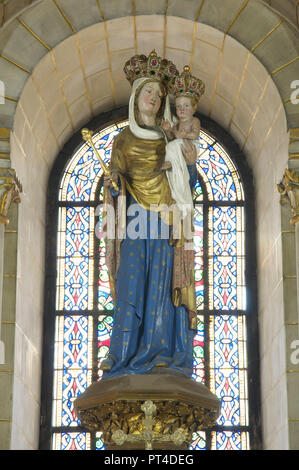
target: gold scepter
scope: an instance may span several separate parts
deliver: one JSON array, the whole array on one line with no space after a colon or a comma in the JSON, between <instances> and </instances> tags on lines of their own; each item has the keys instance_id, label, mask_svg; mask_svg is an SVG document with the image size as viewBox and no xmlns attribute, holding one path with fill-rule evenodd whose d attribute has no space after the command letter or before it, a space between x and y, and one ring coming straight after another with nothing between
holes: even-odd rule
<instances>
[{"instance_id":1,"label":"gold scepter","mask_svg":"<svg viewBox=\"0 0 299 470\"><path fill-rule=\"evenodd\" d=\"M93 132L86 128L82 128L81 132L83 139L84 140L90 144L92 148L100 163L102 169L105 176L111 176L111 172L109 168L104 162L101 157L98 151L95 147L92 138ZM111 178L111 182L113 186L116 191L120 191L119 190L117 183L112 179Z\"/></svg>"}]
</instances>

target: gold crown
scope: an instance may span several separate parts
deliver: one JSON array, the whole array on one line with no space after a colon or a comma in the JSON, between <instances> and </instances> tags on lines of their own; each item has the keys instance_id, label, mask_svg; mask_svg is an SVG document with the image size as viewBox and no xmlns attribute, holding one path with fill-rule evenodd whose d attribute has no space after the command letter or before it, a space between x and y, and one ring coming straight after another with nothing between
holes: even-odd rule
<instances>
[{"instance_id":1,"label":"gold crown","mask_svg":"<svg viewBox=\"0 0 299 470\"><path fill-rule=\"evenodd\" d=\"M166 59L159 57L155 51L152 51L148 57L144 55L134 55L131 59L127 61L124 67L124 71L129 82L130 82L131 86L135 80L143 77L156 79L163 82L167 89L168 93L172 92L174 83L176 77L179 73L175 65L170 61Z\"/></svg>"},{"instance_id":2,"label":"gold crown","mask_svg":"<svg viewBox=\"0 0 299 470\"><path fill-rule=\"evenodd\" d=\"M199 79L191 75L190 71L190 67L186 65L184 68L182 73L175 78L175 82L173 88L174 94L176 98L180 96L186 96L191 98L194 97L198 101L201 96L205 90L205 84Z\"/></svg>"}]
</instances>

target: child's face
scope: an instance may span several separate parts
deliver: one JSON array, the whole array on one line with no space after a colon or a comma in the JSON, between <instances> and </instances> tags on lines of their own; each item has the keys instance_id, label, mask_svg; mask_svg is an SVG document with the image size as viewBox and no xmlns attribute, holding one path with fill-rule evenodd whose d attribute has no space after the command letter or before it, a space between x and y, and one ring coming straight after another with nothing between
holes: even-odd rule
<instances>
[{"instance_id":1,"label":"child's face","mask_svg":"<svg viewBox=\"0 0 299 470\"><path fill-rule=\"evenodd\" d=\"M187 120L192 118L194 111L191 98L185 96L181 96L176 99L176 112L179 119Z\"/></svg>"}]
</instances>

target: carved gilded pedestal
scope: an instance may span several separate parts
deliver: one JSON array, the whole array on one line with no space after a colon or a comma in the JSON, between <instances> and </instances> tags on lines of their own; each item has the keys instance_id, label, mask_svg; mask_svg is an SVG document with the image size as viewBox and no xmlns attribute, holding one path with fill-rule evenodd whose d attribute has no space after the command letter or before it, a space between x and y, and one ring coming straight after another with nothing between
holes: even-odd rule
<instances>
[{"instance_id":1,"label":"carved gilded pedestal","mask_svg":"<svg viewBox=\"0 0 299 470\"><path fill-rule=\"evenodd\" d=\"M119 377L100 381L91 385L74 403L76 411L83 425L92 431L101 431L106 448L110 450L144 449L148 450L155 449L173 450L178 449L187 449L192 439L192 433L215 424L220 412L220 402L205 386L169 369L155 369L155 372L144 375L126 375Z\"/></svg>"}]
</instances>

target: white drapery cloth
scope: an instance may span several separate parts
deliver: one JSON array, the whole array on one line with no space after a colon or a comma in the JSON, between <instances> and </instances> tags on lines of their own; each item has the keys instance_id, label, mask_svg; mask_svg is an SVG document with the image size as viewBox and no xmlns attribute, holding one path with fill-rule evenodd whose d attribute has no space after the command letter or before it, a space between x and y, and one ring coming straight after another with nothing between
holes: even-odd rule
<instances>
[{"instance_id":1,"label":"white drapery cloth","mask_svg":"<svg viewBox=\"0 0 299 470\"><path fill-rule=\"evenodd\" d=\"M172 168L166 172L172 196L176 203L183 217L185 217L193 211L193 201L189 181L190 177L185 159L182 151L183 139L176 139L166 144L166 150L165 161L171 162Z\"/></svg>"}]
</instances>

